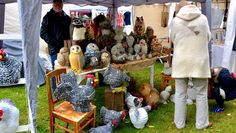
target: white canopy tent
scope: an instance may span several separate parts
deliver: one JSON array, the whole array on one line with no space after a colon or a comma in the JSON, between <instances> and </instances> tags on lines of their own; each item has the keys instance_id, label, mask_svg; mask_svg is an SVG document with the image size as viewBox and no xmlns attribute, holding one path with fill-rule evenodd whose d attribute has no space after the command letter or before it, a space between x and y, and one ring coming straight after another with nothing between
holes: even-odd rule
<instances>
[{"instance_id":1,"label":"white canopy tent","mask_svg":"<svg viewBox=\"0 0 236 133\"><path fill-rule=\"evenodd\" d=\"M222 62L222 66L227 68L233 72L236 73L236 51L232 51L234 40L234 39L236 35L236 2L235 0L231 0L230 5L230 6L228 14L227 27L225 40L224 47L223 57Z\"/></svg>"},{"instance_id":2,"label":"white canopy tent","mask_svg":"<svg viewBox=\"0 0 236 133\"><path fill-rule=\"evenodd\" d=\"M39 41L40 24L42 5L42 3L51 3L53 0L18 0L19 10L20 11L21 29L22 37L23 55L24 67L25 71L26 85L27 94L29 99L29 110L32 111L32 116L33 120L30 121L31 125L34 123L34 128L30 128L31 132L35 132L37 104L37 92L38 88L37 84L38 72L37 73L38 67ZM100 5L108 7L113 9L113 13L115 17L117 7L124 5L139 5L148 4L163 3L174 2L178 2L181 0L84 0L63 0L67 3L78 4L96 5ZM202 11L207 17L210 25L211 23L211 0L191 0L196 2L200 2L202 7ZM16 2L17 0L0 0L0 35L4 31L3 27L4 23L4 12L6 3ZM1 41L0 46L1 48Z\"/></svg>"}]
</instances>

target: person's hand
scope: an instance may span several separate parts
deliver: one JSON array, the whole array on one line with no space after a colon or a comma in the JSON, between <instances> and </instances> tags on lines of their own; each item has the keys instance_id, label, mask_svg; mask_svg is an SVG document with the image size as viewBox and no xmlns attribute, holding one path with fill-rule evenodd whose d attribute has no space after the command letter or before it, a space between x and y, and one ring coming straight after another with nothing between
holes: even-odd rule
<instances>
[{"instance_id":1,"label":"person's hand","mask_svg":"<svg viewBox=\"0 0 236 133\"><path fill-rule=\"evenodd\" d=\"M72 45L72 40L64 40L64 47L68 48L69 50Z\"/></svg>"}]
</instances>

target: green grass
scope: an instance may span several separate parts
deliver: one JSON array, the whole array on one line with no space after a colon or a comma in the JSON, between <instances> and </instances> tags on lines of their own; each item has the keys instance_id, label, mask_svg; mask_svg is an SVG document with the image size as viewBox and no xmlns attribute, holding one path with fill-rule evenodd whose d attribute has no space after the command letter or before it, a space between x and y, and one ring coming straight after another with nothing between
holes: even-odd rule
<instances>
[{"instance_id":1,"label":"green grass","mask_svg":"<svg viewBox=\"0 0 236 133\"><path fill-rule=\"evenodd\" d=\"M212 121L214 126L208 129L200 130L195 129L195 115L196 109L195 105L189 105L188 108L186 128L179 130L175 128L173 121L174 107L174 103L169 103L166 105L161 105L155 110L149 113L149 120L145 128L140 130L134 128L128 117L126 119L121 125L121 126L114 131L116 133L144 133L142 132L149 133L236 133L235 125L236 111L236 100L228 102L226 102L225 105L226 108L224 113L211 113L211 111L209 115L211 123ZM20 124L27 124L28 116L27 112L26 93L24 86L15 86L11 87L5 87L0 88L0 98L9 98L13 100L16 104L20 111ZM39 88L38 95L38 101L37 124L37 128L39 133L49 133L49 119L47 97L47 93L45 85L44 85ZM104 105L104 86L102 87L97 87L96 90L95 103L97 107L97 125L101 124L99 117L99 111L102 105ZM149 73L150 73L149 68L139 71L132 71L131 75L136 79L138 87L142 82L149 82L150 78ZM163 67L160 63L155 63L155 71L154 86L160 91L161 76L160 74ZM209 107L212 107L216 102L212 100L209 100ZM56 133L62 133L62 131L56 128Z\"/></svg>"}]
</instances>

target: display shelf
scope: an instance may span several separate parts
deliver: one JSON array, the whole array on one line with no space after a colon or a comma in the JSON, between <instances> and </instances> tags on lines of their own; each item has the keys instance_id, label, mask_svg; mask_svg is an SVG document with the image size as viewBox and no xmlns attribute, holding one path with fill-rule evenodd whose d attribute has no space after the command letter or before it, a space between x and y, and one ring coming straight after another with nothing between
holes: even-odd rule
<instances>
[{"instance_id":1,"label":"display shelf","mask_svg":"<svg viewBox=\"0 0 236 133\"><path fill-rule=\"evenodd\" d=\"M139 70L142 69L146 68L150 66L155 63L158 58L159 57L151 57L153 58L148 58L140 60L128 61L126 63L122 64L118 64L112 63L112 67L115 68L125 71Z\"/></svg>"}]
</instances>

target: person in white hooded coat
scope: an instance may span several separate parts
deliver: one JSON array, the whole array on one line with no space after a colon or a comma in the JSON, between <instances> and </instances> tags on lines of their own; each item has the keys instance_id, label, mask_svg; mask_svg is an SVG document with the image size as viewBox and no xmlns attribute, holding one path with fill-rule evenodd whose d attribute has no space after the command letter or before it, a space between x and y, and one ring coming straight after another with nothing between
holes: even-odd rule
<instances>
[{"instance_id":1,"label":"person in white hooded coat","mask_svg":"<svg viewBox=\"0 0 236 133\"><path fill-rule=\"evenodd\" d=\"M208 44L211 38L211 35L206 16L202 14L199 8L194 5L190 5L187 1L181 0L180 4L180 9L176 16L172 21L170 27L171 32L170 34L170 38L173 43L174 49L172 65L172 77L175 78L175 88L176 86L175 95L175 105L174 122L177 128L180 129L185 127L186 115L187 110L186 106L188 79L192 78L193 85L196 91L196 129L202 129L208 127L213 124L209 122L208 109L207 89L208 87L208 79L211 76L210 71L209 59Z\"/></svg>"}]
</instances>

